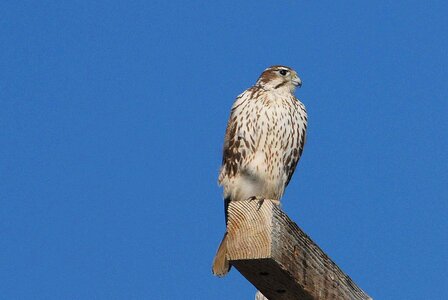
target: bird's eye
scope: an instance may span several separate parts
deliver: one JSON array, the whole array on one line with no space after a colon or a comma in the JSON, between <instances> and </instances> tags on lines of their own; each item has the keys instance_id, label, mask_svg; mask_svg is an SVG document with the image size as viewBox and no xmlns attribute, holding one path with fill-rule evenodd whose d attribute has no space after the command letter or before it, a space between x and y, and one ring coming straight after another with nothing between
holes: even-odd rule
<instances>
[{"instance_id":1,"label":"bird's eye","mask_svg":"<svg viewBox=\"0 0 448 300\"><path fill-rule=\"evenodd\" d=\"M283 76L285 76L288 72L289 71L283 69L278 72Z\"/></svg>"}]
</instances>

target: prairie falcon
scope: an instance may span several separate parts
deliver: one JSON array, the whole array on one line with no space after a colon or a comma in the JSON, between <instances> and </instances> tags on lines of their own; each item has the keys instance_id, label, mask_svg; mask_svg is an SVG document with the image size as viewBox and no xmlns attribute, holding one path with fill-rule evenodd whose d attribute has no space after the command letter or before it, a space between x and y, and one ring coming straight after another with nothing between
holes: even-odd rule
<instances>
[{"instance_id":1,"label":"prairie falcon","mask_svg":"<svg viewBox=\"0 0 448 300\"><path fill-rule=\"evenodd\" d=\"M232 107L225 135L222 164L218 182L223 187L224 193L226 220L227 222L227 208L230 201L246 200L247 199L270 200L278 204L302 154L306 138L307 118L305 107L294 95L295 89L301 86L301 80L295 71L288 67L279 65L267 68L261 75L255 85L245 91L237 97ZM225 234L214 260L212 270L213 274L220 276L227 274L231 267L226 257L226 236Z\"/></svg>"}]
</instances>

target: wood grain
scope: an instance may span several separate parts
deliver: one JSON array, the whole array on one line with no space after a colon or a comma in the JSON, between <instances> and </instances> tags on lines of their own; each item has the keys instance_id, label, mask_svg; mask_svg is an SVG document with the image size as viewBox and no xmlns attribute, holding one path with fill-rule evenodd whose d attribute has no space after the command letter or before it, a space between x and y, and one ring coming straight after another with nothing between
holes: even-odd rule
<instances>
[{"instance_id":1,"label":"wood grain","mask_svg":"<svg viewBox=\"0 0 448 300\"><path fill-rule=\"evenodd\" d=\"M228 230L227 254L231 264L263 294L270 300L297 299L303 300L350 299L358 300L371 298L366 294L318 247L287 215L271 202L267 200L260 206L259 201L248 201L231 202L228 211Z\"/></svg>"}]
</instances>

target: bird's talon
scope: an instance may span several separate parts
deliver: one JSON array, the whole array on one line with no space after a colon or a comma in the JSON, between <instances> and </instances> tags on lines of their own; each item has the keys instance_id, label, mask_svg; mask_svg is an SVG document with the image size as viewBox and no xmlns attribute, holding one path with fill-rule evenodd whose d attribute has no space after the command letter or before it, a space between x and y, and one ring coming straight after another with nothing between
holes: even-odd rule
<instances>
[{"instance_id":1,"label":"bird's talon","mask_svg":"<svg viewBox=\"0 0 448 300\"><path fill-rule=\"evenodd\" d=\"M255 196L251 196L253 197L249 197L248 200L250 202L251 202L257 199L257 197Z\"/></svg>"},{"instance_id":2,"label":"bird's talon","mask_svg":"<svg viewBox=\"0 0 448 300\"><path fill-rule=\"evenodd\" d=\"M257 210L259 210L263 204L265 200L264 198L260 198L262 199L258 199L258 206Z\"/></svg>"}]
</instances>

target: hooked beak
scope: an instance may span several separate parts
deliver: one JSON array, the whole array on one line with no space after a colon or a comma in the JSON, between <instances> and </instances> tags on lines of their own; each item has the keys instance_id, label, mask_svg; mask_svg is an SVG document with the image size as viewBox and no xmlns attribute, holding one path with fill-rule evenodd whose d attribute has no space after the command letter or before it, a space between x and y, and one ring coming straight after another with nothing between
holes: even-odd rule
<instances>
[{"instance_id":1,"label":"hooked beak","mask_svg":"<svg viewBox=\"0 0 448 300\"><path fill-rule=\"evenodd\" d=\"M292 78L292 83L296 86L300 88L302 86L302 82L300 78L298 77L297 73L294 72L294 74Z\"/></svg>"}]
</instances>

